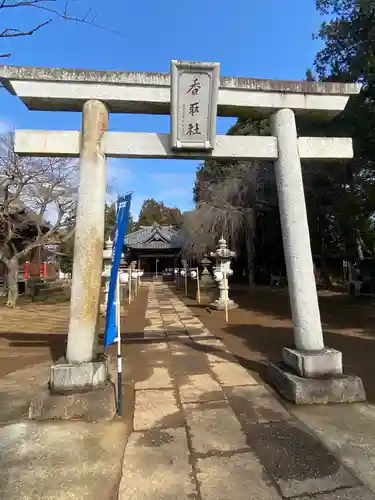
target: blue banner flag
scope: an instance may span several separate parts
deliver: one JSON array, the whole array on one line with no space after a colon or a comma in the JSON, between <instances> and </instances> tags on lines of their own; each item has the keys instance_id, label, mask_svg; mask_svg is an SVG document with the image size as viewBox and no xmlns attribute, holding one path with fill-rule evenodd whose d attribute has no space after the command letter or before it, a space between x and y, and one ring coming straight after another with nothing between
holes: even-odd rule
<instances>
[{"instance_id":1,"label":"blue banner flag","mask_svg":"<svg viewBox=\"0 0 375 500\"><path fill-rule=\"evenodd\" d=\"M106 316L106 322L104 340L104 347L114 343L117 337L116 312L116 288L121 257L128 224L132 194L131 192L117 199L117 208L115 228L115 233L112 256L112 265L108 293L108 298Z\"/></svg>"}]
</instances>

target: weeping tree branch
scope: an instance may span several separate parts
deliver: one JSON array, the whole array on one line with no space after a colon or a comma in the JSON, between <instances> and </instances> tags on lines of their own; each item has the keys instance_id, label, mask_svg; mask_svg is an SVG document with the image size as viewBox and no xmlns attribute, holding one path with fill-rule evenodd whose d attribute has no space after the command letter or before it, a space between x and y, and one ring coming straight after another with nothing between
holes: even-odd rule
<instances>
[{"instance_id":1,"label":"weeping tree branch","mask_svg":"<svg viewBox=\"0 0 375 500\"><path fill-rule=\"evenodd\" d=\"M263 198L263 193L261 189L264 183L263 168L258 162L234 162L226 173L224 178L216 178L202 182L199 187L199 191L201 200L197 205L196 209L185 215L183 228L185 243L183 251L186 256L199 258L205 253L214 249L218 235L223 234L229 244L235 246L245 238L250 238L250 245L251 249L255 222L255 207L268 206L268 200Z\"/></svg>"}]
</instances>

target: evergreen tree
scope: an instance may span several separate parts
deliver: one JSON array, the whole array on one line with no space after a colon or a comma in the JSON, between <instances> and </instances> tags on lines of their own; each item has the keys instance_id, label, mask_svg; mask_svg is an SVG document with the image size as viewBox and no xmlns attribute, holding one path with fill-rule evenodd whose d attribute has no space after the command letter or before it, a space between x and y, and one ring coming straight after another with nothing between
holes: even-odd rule
<instances>
[{"instance_id":1,"label":"evergreen tree","mask_svg":"<svg viewBox=\"0 0 375 500\"><path fill-rule=\"evenodd\" d=\"M157 201L152 198L145 200L142 206L140 211L139 218L136 225L139 229L140 226L148 226L154 224L155 222L161 225L168 225L172 226L176 228L180 227L182 222L182 217L181 212L178 208L174 207L168 207L161 201Z\"/></svg>"}]
</instances>

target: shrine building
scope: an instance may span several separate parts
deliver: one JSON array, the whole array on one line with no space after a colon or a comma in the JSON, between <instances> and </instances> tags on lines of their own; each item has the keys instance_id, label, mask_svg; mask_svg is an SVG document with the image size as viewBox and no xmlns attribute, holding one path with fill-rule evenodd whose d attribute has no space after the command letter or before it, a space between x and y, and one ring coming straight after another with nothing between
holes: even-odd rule
<instances>
[{"instance_id":1,"label":"shrine building","mask_svg":"<svg viewBox=\"0 0 375 500\"><path fill-rule=\"evenodd\" d=\"M183 240L180 232L171 226L163 226L156 223L150 226L143 226L138 230L133 232L126 236L125 241L125 247L124 251L127 262L137 261L139 268L143 269L145 273L157 275L167 270L171 270L177 267L181 267L180 257L183 244Z\"/></svg>"}]
</instances>

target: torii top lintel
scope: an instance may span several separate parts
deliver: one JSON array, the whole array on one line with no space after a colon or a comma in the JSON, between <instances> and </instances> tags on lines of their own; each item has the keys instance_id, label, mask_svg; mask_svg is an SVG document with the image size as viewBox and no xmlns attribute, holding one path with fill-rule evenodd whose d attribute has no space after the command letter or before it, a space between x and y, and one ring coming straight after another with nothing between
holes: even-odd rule
<instances>
[{"instance_id":1,"label":"torii top lintel","mask_svg":"<svg viewBox=\"0 0 375 500\"><path fill-rule=\"evenodd\" d=\"M112 113L170 114L170 73L156 73L88 70L39 67L0 66L0 80L6 89L19 97L30 110L71 111L80 111L84 102L91 99L97 99L106 103ZM320 119L330 119L342 111L351 95L358 94L361 88L359 84L310 82L304 81L290 81L221 76L220 81L218 99L218 116L248 116L252 114L268 116L278 108L291 108L298 114L314 116Z\"/></svg>"}]
</instances>

